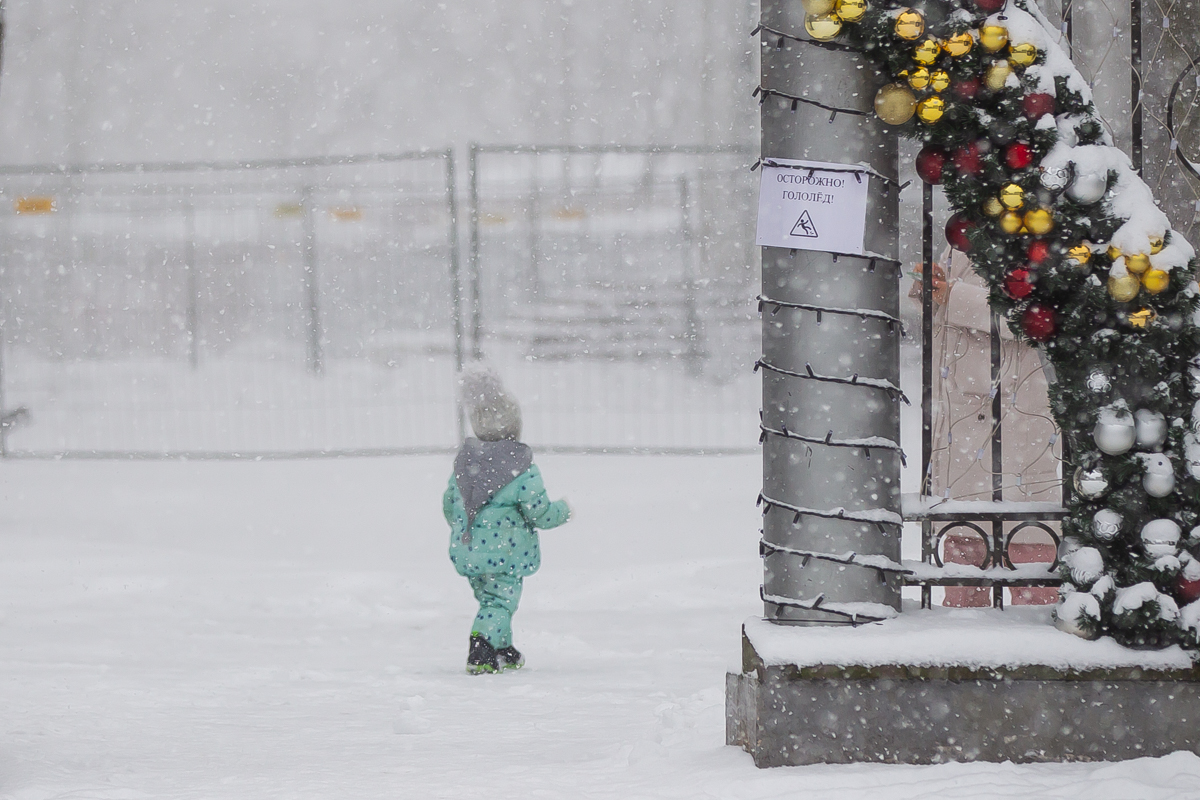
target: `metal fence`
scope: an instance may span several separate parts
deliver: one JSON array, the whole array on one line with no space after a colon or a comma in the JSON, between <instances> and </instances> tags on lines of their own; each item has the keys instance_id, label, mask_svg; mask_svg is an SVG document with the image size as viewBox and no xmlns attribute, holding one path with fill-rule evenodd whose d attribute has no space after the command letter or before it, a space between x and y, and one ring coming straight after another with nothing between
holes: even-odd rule
<instances>
[{"instance_id":1,"label":"metal fence","mask_svg":"<svg viewBox=\"0 0 1200 800\"><path fill-rule=\"evenodd\" d=\"M465 357L485 355L501 369L526 407L526 439L544 449L595 451L753 451L759 390L750 369L757 351L757 250L752 245L754 179L750 152L721 148L471 147L469 179L470 217L457 227L454 156L450 151L262 162L0 168L0 411L0 452L9 456L281 456L450 450L463 430L455 399L455 371ZM459 238L470 244L466 268L459 274Z\"/></svg>"},{"instance_id":2,"label":"metal fence","mask_svg":"<svg viewBox=\"0 0 1200 800\"><path fill-rule=\"evenodd\" d=\"M457 244L452 156L444 152L264 162L11 168L0 171L0 320L3 325L4 452L9 455L216 455L414 450L452 446L456 440L454 397Z\"/></svg>"},{"instance_id":3,"label":"metal fence","mask_svg":"<svg viewBox=\"0 0 1200 800\"><path fill-rule=\"evenodd\" d=\"M747 169L754 157L747 149L715 148L474 146L470 151L469 328L473 355L485 356L509 376L526 406L526 439L543 448L604 450L753 451L757 438L758 382L751 369L759 348L757 248L752 244L757 178Z\"/></svg>"}]
</instances>

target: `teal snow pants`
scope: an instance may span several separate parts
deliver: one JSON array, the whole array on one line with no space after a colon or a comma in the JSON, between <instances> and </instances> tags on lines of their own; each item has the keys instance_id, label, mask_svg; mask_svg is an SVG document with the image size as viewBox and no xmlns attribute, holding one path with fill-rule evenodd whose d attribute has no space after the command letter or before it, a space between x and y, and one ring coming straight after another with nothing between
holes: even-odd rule
<instances>
[{"instance_id":1,"label":"teal snow pants","mask_svg":"<svg viewBox=\"0 0 1200 800\"><path fill-rule=\"evenodd\" d=\"M511 620L518 606L522 592L523 578L505 573L470 576L468 580L480 607L472 628L472 635L483 635L494 648L501 649L512 645L512 635Z\"/></svg>"}]
</instances>

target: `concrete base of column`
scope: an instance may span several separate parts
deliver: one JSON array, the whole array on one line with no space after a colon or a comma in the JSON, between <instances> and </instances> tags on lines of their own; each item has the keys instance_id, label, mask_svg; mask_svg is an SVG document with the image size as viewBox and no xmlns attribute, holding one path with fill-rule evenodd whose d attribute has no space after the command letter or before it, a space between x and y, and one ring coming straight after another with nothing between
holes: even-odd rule
<instances>
[{"instance_id":1,"label":"concrete base of column","mask_svg":"<svg viewBox=\"0 0 1200 800\"><path fill-rule=\"evenodd\" d=\"M727 674L726 743L747 749L758 767L857 762L924 764L959 761L1026 762L1103 761L1163 755L1180 750L1200 753L1200 671L1182 659L1163 667L1115 666L1077 670L1054 663L1031 663L1005 667L893 664L804 664L768 663L744 630L743 672ZM791 628L786 635L804 637L816 629ZM822 637L834 633L855 636L854 630L823 631Z\"/></svg>"}]
</instances>

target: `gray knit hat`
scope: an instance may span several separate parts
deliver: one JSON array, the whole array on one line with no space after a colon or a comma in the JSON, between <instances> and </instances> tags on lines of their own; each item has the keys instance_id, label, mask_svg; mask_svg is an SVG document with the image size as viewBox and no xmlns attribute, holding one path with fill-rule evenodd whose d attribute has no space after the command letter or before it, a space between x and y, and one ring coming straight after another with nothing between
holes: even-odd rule
<instances>
[{"instance_id":1,"label":"gray knit hat","mask_svg":"<svg viewBox=\"0 0 1200 800\"><path fill-rule=\"evenodd\" d=\"M506 390L498 374L480 361L465 367L460 377L460 385L462 402L476 437L482 441L519 440L522 426L520 407L515 399Z\"/></svg>"}]
</instances>

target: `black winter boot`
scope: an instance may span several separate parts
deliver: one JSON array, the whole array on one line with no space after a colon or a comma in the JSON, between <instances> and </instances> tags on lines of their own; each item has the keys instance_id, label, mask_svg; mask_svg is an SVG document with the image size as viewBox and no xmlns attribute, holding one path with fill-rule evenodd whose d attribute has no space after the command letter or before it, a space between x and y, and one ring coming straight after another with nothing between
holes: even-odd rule
<instances>
[{"instance_id":1,"label":"black winter boot","mask_svg":"<svg viewBox=\"0 0 1200 800\"><path fill-rule=\"evenodd\" d=\"M519 669L524 665L525 661L524 656L515 647L511 646L497 650L497 657L501 670Z\"/></svg>"},{"instance_id":2,"label":"black winter boot","mask_svg":"<svg viewBox=\"0 0 1200 800\"><path fill-rule=\"evenodd\" d=\"M497 659L497 653L495 649L482 635L474 634L471 637L466 669L469 674L475 674L496 673L501 669Z\"/></svg>"}]
</instances>

